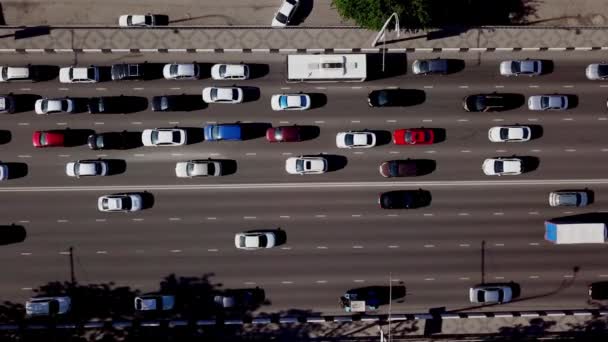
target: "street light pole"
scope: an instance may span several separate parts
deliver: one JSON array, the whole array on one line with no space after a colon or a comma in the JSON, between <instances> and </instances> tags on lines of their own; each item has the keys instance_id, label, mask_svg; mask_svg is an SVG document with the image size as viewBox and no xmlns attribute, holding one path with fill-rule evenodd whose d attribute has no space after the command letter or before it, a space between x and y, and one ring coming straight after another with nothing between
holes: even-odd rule
<instances>
[{"instance_id":1,"label":"street light pole","mask_svg":"<svg viewBox=\"0 0 608 342\"><path fill-rule=\"evenodd\" d=\"M394 29L397 33L397 38L401 37L400 36L400 32L399 19L397 13L392 13L390 17L386 21L380 31L379 31L372 44L372 47L375 47L377 44L379 39L382 38L383 42L382 55L382 72L386 71L385 70L385 59L386 47L385 48L386 39L385 41L386 36L385 31L388 25L393 17L395 20L395 25Z\"/></svg>"}]
</instances>

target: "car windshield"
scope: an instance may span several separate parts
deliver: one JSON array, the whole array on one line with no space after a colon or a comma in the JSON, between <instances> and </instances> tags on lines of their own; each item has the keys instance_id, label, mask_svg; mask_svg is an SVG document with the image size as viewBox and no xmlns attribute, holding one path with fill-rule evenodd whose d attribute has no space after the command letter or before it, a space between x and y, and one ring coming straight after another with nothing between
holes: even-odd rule
<instances>
[{"instance_id":1,"label":"car windshield","mask_svg":"<svg viewBox=\"0 0 608 342\"><path fill-rule=\"evenodd\" d=\"M541 107L544 108L548 108L549 106L549 102L550 98L548 96L544 96L542 97L541 98Z\"/></svg>"},{"instance_id":2,"label":"car windshield","mask_svg":"<svg viewBox=\"0 0 608 342\"><path fill-rule=\"evenodd\" d=\"M479 290L477 294L477 298L478 302L484 302L485 300L485 291L483 290Z\"/></svg>"},{"instance_id":3,"label":"car windshield","mask_svg":"<svg viewBox=\"0 0 608 342\"><path fill-rule=\"evenodd\" d=\"M152 131L151 134L151 141L153 144L157 144L158 142L158 138L159 132L157 131Z\"/></svg>"},{"instance_id":4,"label":"car windshield","mask_svg":"<svg viewBox=\"0 0 608 342\"><path fill-rule=\"evenodd\" d=\"M598 75L598 76L603 77L608 76L608 64L601 64L599 65L598 66L598 71L597 69Z\"/></svg>"},{"instance_id":5,"label":"car windshield","mask_svg":"<svg viewBox=\"0 0 608 342\"><path fill-rule=\"evenodd\" d=\"M407 131L405 134L405 141L410 144L415 142L415 133L411 131Z\"/></svg>"},{"instance_id":6,"label":"car windshield","mask_svg":"<svg viewBox=\"0 0 608 342\"><path fill-rule=\"evenodd\" d=\"M4 67L2 70L2 78L6 80L7 78L8 80L8 67Z\"/></svg>"},{"instance_id":7,"label":"car windshield","mask_svg":"<svg viewBox=\"0 0 608 342\"><path fill-rule=\"evenodd\" d=\"M242 235L242 236L239 237L239 245L241 246L245 246L246 237Z\"/></svg>"},{"instance_id":8,"label":"car windshield","mask_svg":"<svg viewBox=\"0 0 608 342\"><path fill-rule=\"evenodd\" d=\"M265 235L261 235L259 236L258 237L259 241L259 245L260 247L264 247L267 246L267 237Z\"/></svg>"},{"instance_id":9,"label":"car windshield","mask_svg":"<svg viewBox=\"0 0 608 342\"><path fill-rule=\"evenodd\" d=\"M372 141L373 140L371 135L366 135L366 143L367 145L371 145Z\"/></svg>"},{"instance_id":10,"label":"car windshield","mask_svg":"<svg viewBox=\"0 0 608 342\"><path fill-rule=\"evenodd\" d=\"M286 24L288 19L285 15L279 12L278 12L276 16L276 20L281 23Z\"/></svg>"},{"instance_id":11,"label":"car windshield","mask_svg":"<svg viewBox=\"0 0 608 342\"><path fill-rule=\"evenodd\" d=\"M93 68L88 68L87 71L87 78L92 80L93 79L95 78L95 69Z\"/></svg>"},{"instance_id":12,"label":"car windshield","mask_svg":"<svg viewBox=\"0 0 608 342\"><path fill-rule=\"evenodd\" d=\"M220 65L219 69L219 73L221 77L224 77L226 73L226 69L227 69L226 65Z\"/></svg>"},{"instance_id":13,"label":"car windshield","mask_svg":"<svg viewBox=\"0 0 608 342\"><path fill-rule=\"evenodd\" d=\"M122 209L129 210L130 210L132 206L132 202L130 197L127 196L120 199L120 201L121 199Z\"/></svg>"},{"instance_id":14,"label":"car windshield","mask_svg":"<svg viewBox=\"0 0 608 342\"><path fill-rule=\"evenodd\" d=\"M216 100L217 98L218 89L216 88L212 88L210 92L210 96L212 100Z\"/></svg>"},{"instance_id":15,"label":"car windshield","mask_svg":"<svg viewBox=\"0 0 608 342\"><path fill-rule=\"evenodd\" d=\"M153 23L152 18L153 20L152 16L145 16L145 24L148 25L152 25Z\"/></svg>"},{"instance_id":16,"label":"car windshield","mask_svg":"<svg viewBox=\"0 0 608 342\"><path fill-rule=\"evenodd\" d=\"M237 99L238 97L238 93L237 89L232 89L232 99Z\"/></svg>"},{"instance_id":17,"label":"car windshield","mask_svg":"<svg viewBox=\"0 0 608 342\"><path fill-rule=\"evenodd\" d=\"M504 293L502 289L498 289L500 290L497 290L498 294L498 300L499 302L503 302L504 297Z\"/></svg>"},{"instance_id":18,"label":"car windshield","mask_svg":"<svg viewBox=\"0 0 608 342\"><path fill-rule=\"evenodd\" d=\"M44 146L45 145L48 143L47 138L47 133L42 132L40 135L40 144Z\"/></svg>"},{"instance_id":19,"label":"car windshield","mask_svg":"<svg viewBox=\"0 0 608 342\"><path fill-rule=\"evenodd\" d=\"M504 169L504 165L503 161L496 161L494 164L494 168L496 173L502 173Z\"/></svg>"},{"instance_id":20,"label":"car windshield","mask_svg":"<svg viewBox=\"0 0 608 342\"><path fill-rule=\"evenodd\" d=\"M63 100L59 103L61 103L61 108L63 111L67 111L68 106L68 102L67 100Z\"/></svg>"},{"instance_id":21,"label":"car windshield","mask_svg":"<svg viewBox=\"0 0 608 342\"><path fill-rule=\"evenodd\" d=\"M178 73L178 65L174 64L173 63L170 67L170 75L177 75Z\"/></svg>"},{"instance_id":22,"label":"car windshield","mask_svg":"<svg viewBox=\"0 0 608 342\"><path fill-rule=\"evenodd\" d=\"M377 97L376 101L377 100L378 105L382 106L383 105L387 105L389 102L389 96L387 92L386 91L382 91L378 93Z\"/></svg>"},{"instance_id":23,"label":"car windshield","mask_svg":"<svg viewBox=\"0 0 608 342\"><path fill-rule=\"evenodd\" d=\"M347 146L351 146L354 145L354 135L352 134L346 134L345 137L345 143Z\"/></svg>"},{"instance_id":24,"label":"car windshield","mask_svg":"<svg viewBox=\"0 0 608 342\"><path fill-rule=\"evenodd\" d=\"M300 159L296 161L296 169L299 173L300 172L304 171L304 165L305 161Z\"/></svg>"},{"instance_id":25,"label":"car windshield","mask_svg":"<svg viewBox=\"0 0 608 342\"><path fill-rule=\"evenodd\" d=\"M281 96L279 100L280 107L283 108L287 108L288 106L288 100L287 102L288 97L286 96Z\"/></svg>"},{"instance_id":26,"label":"car windshield","mask_svg":"<svg viewBox=\"0 0 608 342\"><path fill-rule=\"evenodd\" d=\"M515 73L520 73L521 71L521 63L518 61L514 61L512 64L512 72Z\"/></svg>"},{"instance_id":27,"label":"car windshield","mask_svg":"<svg viewBox=\"0 0 608 342\"><path fill-rule=\"evenodd\" d=\"M277 140L282 140L283 136L282 132L282 128L275 128L274 133L274 138Z\"/></svg>"},{"instance_id":28,"label":"car windshield","mask_svg":"<svg viewBox=\"0 0 608 342\"><path fill-rule=\"evenodd\" d=\"M300 100L301 106L305 106L307 105L306 96L300 96Z\"/></svg>"},{"instance_id":29,"label":"car windshield","mask_svg":"<svg viewBox=\"0 0 608 342\"><path fill-rule=\"evenodd\" d=\"M97 136L95 142L96 140L96 143L97 147L103 148L104 144L104 141L103 136L99 135L101 136Z\"/></svg>"},{"instance_id":30,"label":"car windshield","mask_svg":"<svg viewBox=\"0 0 608 342\"><path fill-rule=\"evenodd\" d=\"M220 135L220 126L213 126L212 133L212 137L214 138L218 138Z\"/></svg>"},{"instance_id":31,"label":"car windshield","mask_svg":"<svg viewBox=\"0 0 608 342\"><path fill-rule=\"evenodd\" d=\"M48 100L44 100L43 102L42 100L41 107L42 111L45 112L48 110Z\"/></svg>"},{"instance_id":32,"label":"car windshield","mask_svg":"<svg viewBox=\"0 0 608 342\"><path fill-rule=\"evenodd\" d=\"M178 143L180 140L181 135L179 131L176 131L172 132L172 140L174 143Z\"/></svg>"},{"instance_id":33,"label":"car windshield","mask_svg":"<svg viewBox=\"0 0 608 342\"><path fill-rule=\"evenodd\" d=\"M215 165L212 163L208 163L207 166L207 173L211 175L213 175L215 172Z\"/></svg>"},{"instance_id":34,"label":"car windshield","mask_svg":"<svg viewBox=\"0 0 608 342\"><path fill-rule=\"evenodd\" d=\"M429 63L426 61L420 61L419 65L420 71L421 72L428 72L429 70Z\"/></svg>"},{"instance_id":35,"label":"car windshield","mask_svg":"<svg viewBox=\"0 0 608 342\"><path fill-rule=\"evenodd\" d=\"M503 140L505 140L509 138L509 129L505 128L501 128L500 131L500 138Z\"/></svg>"},{"instance_id":36,"label":"car windshield","mask_svg":"<svg viewBox=\"0 0 608 342\"><path fill-rule=\"evenodd\" d=\"M193 163L188 163L187 166L187 174L190 175L192 174L195 167L195 164Z\"/></svg>"},{"instance_id":37,"label":"car windshield","mask_svg":"<svg viewBox=\"0 0 608 342\"><path fill-rule=\"evenodd\" d=\"M399 171L399 165L397 162L393 162L389 164L389 174L393 176L398 175Z\"/></svg>"}]
</instances>

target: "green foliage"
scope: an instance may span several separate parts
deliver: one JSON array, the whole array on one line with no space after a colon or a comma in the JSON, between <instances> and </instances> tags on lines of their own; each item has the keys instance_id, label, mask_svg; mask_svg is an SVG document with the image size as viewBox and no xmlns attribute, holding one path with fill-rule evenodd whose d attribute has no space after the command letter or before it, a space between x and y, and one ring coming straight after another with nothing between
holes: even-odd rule
<instances>
[{"instance_id":1,"label":"green foliage","mask_svg":"<svg viewBox=\"0 0 608 342\"><path fill-rule=\"evenodd\" d=\"M359 25L365 28L375 30L379 30L392 13L397 13L400 20L400 26L404 28L427 28L430 24L430 0L332 0L333 5L341 16L345 18L352 19Z\"/></svg>"}]
</instances>

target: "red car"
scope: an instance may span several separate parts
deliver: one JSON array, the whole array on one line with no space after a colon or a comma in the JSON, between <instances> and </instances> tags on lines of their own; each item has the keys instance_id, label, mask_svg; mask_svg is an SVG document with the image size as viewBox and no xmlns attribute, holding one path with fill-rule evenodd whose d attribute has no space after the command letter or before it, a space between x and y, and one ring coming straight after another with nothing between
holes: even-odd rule
<instances>
[{"instance_id":1,"label":"red car","mask_svg":"<svg viewBox=\"0 0 608 342\"><path fill-rule=\"evenodd\" d=\"M59 131L34 131L32 138L32 142L34 147L56 147L65 146L65 132Z\"/></svg>"},{"instance_id":2,"label":"red car","mask_svg":"<svg viewBox=\"0 0 608 342\"><path fill-rule=\"evenodd\" d=\"M420 128L412 128L410 129L403 129L395 130L393 134L393 140L394 144L399 145L413 145L432 144L435 138L434 133L432 129Z\"/></svg>"},{"instance_id":3,"label":"red car","mask_svg":"<svg viewBox=\"0 0 608 342\"><path fill-rule=\"evenodd\" d=\"M301 141L301 128L297 126L281 126L277 127L272 127L267 129L266 134L266 139L270 142L297 142Z\"/></svg>"}]
</instances>

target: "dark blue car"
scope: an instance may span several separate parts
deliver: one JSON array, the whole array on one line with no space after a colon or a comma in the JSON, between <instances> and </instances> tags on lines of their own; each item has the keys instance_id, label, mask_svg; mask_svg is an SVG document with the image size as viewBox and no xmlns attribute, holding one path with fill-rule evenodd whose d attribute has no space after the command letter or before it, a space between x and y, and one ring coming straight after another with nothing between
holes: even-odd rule
<instances>
[{"instance_id":1,"label":"dark blue car","mask_svg":"<svg viewBox=\"0 0 608 342\"><path fill-rule=\"evenodd\" d=\"M212 124L204 127L204 137L206 141L212 141L229 140L238 141L243 140L242 129L239 124Z\"/></svg>"}]
</instances>

